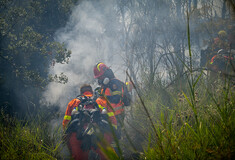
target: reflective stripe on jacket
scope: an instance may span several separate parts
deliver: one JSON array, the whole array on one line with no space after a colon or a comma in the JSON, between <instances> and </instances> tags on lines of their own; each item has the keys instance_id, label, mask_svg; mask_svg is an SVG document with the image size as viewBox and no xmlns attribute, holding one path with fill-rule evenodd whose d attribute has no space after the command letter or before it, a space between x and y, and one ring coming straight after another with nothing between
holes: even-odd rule
<instances>
[{"instance_id":1,"label":"reflective stripe on jacket","mask_svg":"<svg viewBox=\"0 0 235 160\"><path fill-rule=\"evenodd\" d=\"M212 57L210 63L211 64L215 63L214 62L214 59L218 56L216 55Z\"/></svg>"}]
</instances>

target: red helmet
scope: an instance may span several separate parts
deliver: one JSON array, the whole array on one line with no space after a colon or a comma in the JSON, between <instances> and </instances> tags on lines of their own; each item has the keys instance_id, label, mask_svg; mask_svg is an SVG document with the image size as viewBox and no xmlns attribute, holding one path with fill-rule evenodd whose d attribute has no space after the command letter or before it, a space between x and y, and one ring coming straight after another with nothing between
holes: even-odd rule
<instances>
[{"instance_id":1,"label":"red helmet","mask_svg":"<svg viewBox=\"0 0 235 160\"><path fill-rule=\"evenodd\" d=\"M93 70L94 72L94 78L97 78L103 75L107 69L109 69L104 63L100 62L98 63L97 63Z\"/></svg>"}]
</instances>

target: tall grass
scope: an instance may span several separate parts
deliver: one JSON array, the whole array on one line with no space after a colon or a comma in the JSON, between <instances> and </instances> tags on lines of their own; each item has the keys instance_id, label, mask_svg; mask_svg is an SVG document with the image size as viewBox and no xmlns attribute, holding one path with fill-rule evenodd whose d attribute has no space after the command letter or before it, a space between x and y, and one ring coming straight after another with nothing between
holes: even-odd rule
<instances>
[{"instance_id":1,"label":"tall grass","mask_svg":"<svg viewBox=\"0 0 235 160\"><path fill-rule=\"evenodd\" d=\"M155 121L156 119L155 125L158 131L159 137L152 137L155 135L150 133L152 131L148 131L149 135L148 147L145 148L145 154L143 158L150 159L234 159L235 143L235 134L234 130L235 120L235 115L234 108L235 110L234 90L226 83L217 87L222 88L215 91L205 90L203 85L195 89L195 99L194 104L189 97L192 92L185 93L176 97L168 97L177 99L174 108L170 108L166 106L151 105L151 103L147 103L148 107L152 109L159 107L161 111L156 114ZM140 127L146 126L144 122L138 121ZM154 142L156 138L161 144L161 146ZM163 147L163 152L161 152L161 147ZM157 93L155 93L155 94L157 98ZM145 127L145 133L147 130Z\"/></svg>"},{"instance_id":2,"label":"tall grass","mask_svg":"<svg viewBox=\"0 0 235 160\"><path fill-rule=\"evenodd\" d=\"M143 145L144 154L139 158L142 159L207 159L235 159L235 93L234 84L229 81L229 78L219 77L213 80L214 81L213 85L206 83L207 77L201 72L193 72L190 38L189 16L187 16L188 22L187 26L188 32L189 55L190 59L189 65L184 64L188 74L184 77L187 81L187 85L180 92L173 86L167 90L169 96L168 99L162 99L159 92L159 88L155 90L147 91L146 93L142 92L140 99L134 106L132 111L134 115L131 123L134 126L138 126L139 133L144 133L146 139L142 139L138 142ZM174 102L169 106L164 101L170 101ZM135 130L131 133L134 134Z\"/></svg>"},{"instance_id":3,"label":"tall grass","mask_svg":"<svg viewBox=\"0 0 235 160\"><path fill-rule=\"evenodd\" d=\"M60 155L60 145L62 141L60 139L59 129L54 131L54 133L51 132L48 121L43 121L39 118L43 116L41 115L36 116L35 119L29 121L17 119L6 114L5 114L2 109L0 117L0 143L1 149L0 151L1 159L12 159L10 160L18 159L16 160L23 159L62 159Z\"/></svg>"}]
</instances>

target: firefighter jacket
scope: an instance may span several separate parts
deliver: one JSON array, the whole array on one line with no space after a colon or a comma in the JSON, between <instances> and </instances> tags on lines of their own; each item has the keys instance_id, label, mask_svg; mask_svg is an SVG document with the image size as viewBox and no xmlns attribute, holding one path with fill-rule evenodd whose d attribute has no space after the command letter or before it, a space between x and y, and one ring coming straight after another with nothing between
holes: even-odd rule
<instances>
[{"instance_id":1,"label":"firefighter jacket","mask_svg":"<svg viewBox=\"0 0 235 160\"><path fill-rule=\"evenodd\" d=\"M102 85L101 88L101 95L105 95L107 98L107 99L111 105L113 109L115 115L118 115L123 113L124 111L123 95L124 93L123 86L121 81L115 78L114 78L110 80L110 82L106 85Z\"/></svg>"},{"instance_id":2,"label":"firefighter jacket","mask_svg":"<svg viewBox=\"0 0 235 160\"><path fill-rule=\"evenodd\" d=\"M96 99L96 103L98 104L100 111L101 112L103 112L101 111L105 109L107 110L107 114L109 118L111 123L116 130L117 128L117 122L113 111L108 106L106 101L101 97ZM68 104L65 114L63 122L63 128L65 129L67 125L71 120L71 114L73 109L79 110L78 109L78 107L81 102L79 98L76 98L74 99L68 103ZM87 97L91 97L94 95L90 92L88 91L83 94L83 95Z\"/></svg>"}]
</instances>

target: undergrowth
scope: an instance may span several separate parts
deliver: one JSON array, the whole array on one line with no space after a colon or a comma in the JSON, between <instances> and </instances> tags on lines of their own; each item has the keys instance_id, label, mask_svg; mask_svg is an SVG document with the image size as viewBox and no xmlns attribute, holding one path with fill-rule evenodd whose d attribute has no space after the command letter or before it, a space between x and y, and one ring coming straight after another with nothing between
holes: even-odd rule
<instances>
[{"instance_id":1,"label":"undergrowth","mask_svg":"<svg viewBox=\"0 0 235 160\"><path fill-rule=\"evenodd\" d=\"M35 119L25 120L20 120L12 116L5 114L3 110L1 110L0 119L0 145L1 149L0 151L1 159L9 159L13 160L26 159L62 159L60 156L60 144L62 143L59 132L59 127L53 131L50 130L49 121L42 121L42 115L38 115L33 118Z\"/></svg>"},{"instance_id":2,"label":"undergrowth","mask_svg":"<svg viewBox=\"0 0 235 160\"><path fill-rule=\"evenodd\" d=\"M190 41L189 22L188 26L189 64L183 64L188 72L185 77L182 77L182 81L187 82L180 87L176 84L166 89L163 85L159 84L160 80L145 91L135 87L138 96L133 103L126 119L122 138L120 142L123 154L137 153L134 158L139 159L155 160L160 159L235 159L235 94L234 83L227 78L221 77L207 81L208 77L202 73L193 72L191 48L190 47ZM6 114L2 111L0 115L0 151L1 159L64 159L61 153L62 135L60 126L52 132L48 120L41 118L44 116L39 114L29 120L19 120ZM103 148L103 152L111 159L118 159L118 158L111 148ZM125 159L125 155L120 155L120 159Z\"/></svg>"},{"instance_id":3,"label":"undergrowth","mask_svg":"<svg viewBox=\"0 0 235 160\"><path fill-rule=\"evenodd\" d=\"M180 80L188 82L180 87L176 84L166 89L161 85L159 85L159 81L150 88L152 89L141 90L136 87L139 100L138 99L132 107L129 122L125 125L132 129L128 132L141 138L134 140L141 145L143 154L140 154L139 159L146 159L150 160L163 159L235 159L235 93L234 82L230 81L235 77L227 77L221 76L218 72L218 77L212 77L209 72L205 75L203 71L198 73L193 71L192 55L190 46L189 18L188 21L188 27L189 63L184 65L188 73ZM167 93L168 97L163 98L161 94L163 90ZM142 93L138 95L138 91Z\"/></svg>"}]
</instances>

